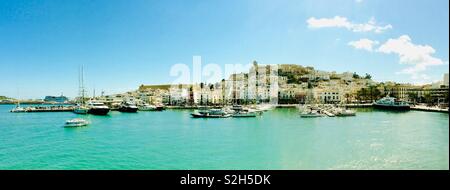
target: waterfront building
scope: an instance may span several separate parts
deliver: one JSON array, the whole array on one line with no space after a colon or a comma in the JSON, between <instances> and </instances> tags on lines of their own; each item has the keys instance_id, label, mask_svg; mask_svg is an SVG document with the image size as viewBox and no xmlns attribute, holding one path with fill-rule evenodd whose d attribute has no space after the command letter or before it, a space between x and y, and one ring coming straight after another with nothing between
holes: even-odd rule
<instances>
[{"instance_id":1,"label":"waterfront building","mask_svg":"<svg viewBox=\"0 0 450 190\"><path fill-rule=\"evenodd\" d=\"M343 96L341 92L338 90L326 90L322 92L321 92L319 96L320 98L320 102L323 103L332 103L334 104L339 103L343 100Z\"/></svg>"},{"instance_id":2,"label":"waterfront building","mask_svg":"<svg viewBox=\"0 0 450 190\"><path fill-rule=\"evenodd\" d=\"M449 86L449 73L445 73L443 77L443 85L448 86Z\"/></svg>"}]
</instances>

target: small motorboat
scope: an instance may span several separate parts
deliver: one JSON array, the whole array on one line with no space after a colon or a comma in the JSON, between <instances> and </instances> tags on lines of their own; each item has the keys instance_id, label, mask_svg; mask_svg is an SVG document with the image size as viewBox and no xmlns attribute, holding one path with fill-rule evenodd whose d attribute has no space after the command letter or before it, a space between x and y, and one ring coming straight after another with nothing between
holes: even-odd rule
<instances>
[{"instance_id":1,"label":"small motorboat","mask_svg":"<svg viewBox=\"0 0 450 190\"><path fill-rule=\"evenodd\" d=\"M76 119L67 120L65 124L65 127L79 127L86 126L90 123L89 122L83 119L78 118L74 118Z\"/></svg>"}]
</instances>

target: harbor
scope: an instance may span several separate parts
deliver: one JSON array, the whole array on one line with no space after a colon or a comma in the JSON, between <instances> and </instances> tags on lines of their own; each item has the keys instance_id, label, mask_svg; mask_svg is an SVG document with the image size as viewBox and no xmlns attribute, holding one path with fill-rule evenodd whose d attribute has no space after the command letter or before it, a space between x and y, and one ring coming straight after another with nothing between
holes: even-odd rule
<instances>
[{"instance_id":1,"label":"harbor","mask_svg":"<svg viewBox=\"0 0 450 190\"><path fill-rule=\"evenodd\" d=\"M92 114L80 115L69 112L51 112L16 114L9 112L15 105L0 105L0 127L2 128L0 148L0 168L5 169L418 169L448 169L448 114L444 113L415 111L403 112L394 112L379 110L372 108L355 108L357 117L333 117L301 118L297 108L279 108L266 111L261 116L244 118L206 119L190 118L194 110L180 109L166 109L166 111L129 113L112 111L106 117ZM89 122L87 126L79 127L64 127L65 121L77 117ZM83 125L83 122L75 120L72 125Z\"/></svg>"}]
</instances>

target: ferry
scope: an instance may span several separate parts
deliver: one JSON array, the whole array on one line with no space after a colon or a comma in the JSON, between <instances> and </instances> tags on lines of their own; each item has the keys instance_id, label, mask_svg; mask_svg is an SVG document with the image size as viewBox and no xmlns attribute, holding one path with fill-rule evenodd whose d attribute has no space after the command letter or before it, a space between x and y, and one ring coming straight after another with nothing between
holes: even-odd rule
<instances>
[{"instance_id":1,"label":"ferry","mask_svg":"<svg viewBox=\"0 0 450 190\"><path fill-rule=\"evenodd\" d=\"M88 112L89 114L98 115L107 115L110 110L110 108L104 104L100 102L94 101L90 101L88 104Z\"/></svg>"},{"instance_id":2,"label":"ferry","mask_svg":"<svg viewBox=\"0 0 450 190\"><path fill-rule=\"evenodd\" d=\"M378 109L397 110L410 110L411 106L406 102L402 101L397 101L396 98L387 96L383 98L379 100L377 100L374 104L373 102L373 107Z\"/></svg>"}]
</instances>

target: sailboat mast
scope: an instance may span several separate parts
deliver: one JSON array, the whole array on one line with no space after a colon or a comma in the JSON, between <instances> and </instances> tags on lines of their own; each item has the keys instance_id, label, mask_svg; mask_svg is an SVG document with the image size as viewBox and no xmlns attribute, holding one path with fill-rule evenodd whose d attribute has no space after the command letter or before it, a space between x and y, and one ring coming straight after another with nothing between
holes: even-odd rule
<instances>
[{"instance_id":1,"label":"sailboat mast","mask_svg":"<svg viewBox=\"0 0 450 190\"><path fill-rule=\"evenodd\" d=\"M85 94L84 90L85 92L84 87L84 69L82 65L81 67L81 93L82 101L81 101L84 106L85 102Z\"/></svg>"}]
</instances>

